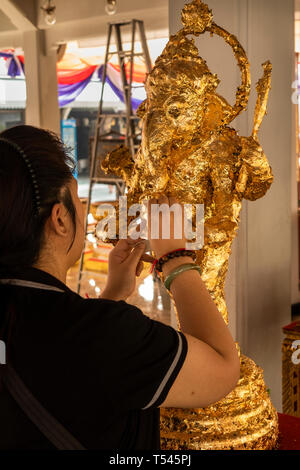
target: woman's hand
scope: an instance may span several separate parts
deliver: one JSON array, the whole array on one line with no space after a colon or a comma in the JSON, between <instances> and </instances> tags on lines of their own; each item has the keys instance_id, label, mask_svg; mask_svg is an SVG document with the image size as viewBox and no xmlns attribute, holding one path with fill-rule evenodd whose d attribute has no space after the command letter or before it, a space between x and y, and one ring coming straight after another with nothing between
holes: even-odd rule
<instances>
[{"instance_id":1,"label":"woman's hand","mask_svg":"<svg viewBox=\"0 0 300 470\"><path fill-rule=\"evenodd\" d=\"M134 291L136 283L136 276L140 275L143 269L143 260L152 262L152 257L144 254L146 243L143 239L134 240L130 239L120 240L112 250L109 255L108 274L108 278L106 286L99 298L114 300L126 300Z\"/></svg>"},{"instance_id":2,"label":"woman's hand","mask_svg":"<svg viewBox=\"0 0 300 470\"><path fill-rule=\"evenodd\" d=\"M155 254L156 257L159 258L167 253L180 248L185 248L187 241L184 235L184 213L183 206L178 202L176 198L163 195L158 199L151 199L148 204L148 237L151 248ZM165 204L169 207L176 203L179 207L179 215L181 211L181 218L176 214L174 218L174 211L170 212L170 238L162 238L163 232L163 224L168 222L167 220L163 221L163 216L160 212L159 217L151 217L151 209L154 204ZM153 233L155 233L155 229L158 234L158 238L153 238ZM181 238L175 238L175 233L181 234Z\"/></svg>"}]
</instances>

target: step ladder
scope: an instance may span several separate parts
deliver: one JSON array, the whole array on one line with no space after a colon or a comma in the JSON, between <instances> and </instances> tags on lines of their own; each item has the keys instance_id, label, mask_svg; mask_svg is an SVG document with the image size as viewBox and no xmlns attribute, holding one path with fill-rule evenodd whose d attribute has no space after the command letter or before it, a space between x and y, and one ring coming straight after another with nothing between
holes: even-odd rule
<instances>
[{"instance_id":1,"label":"step ladder","mask_svg":"<svg viewBox=\"0 0 300 470\"><path fill-rule=\"evenodd\" d=\"M88 231L88 216L90 212L92 193L95 184L107 184L116 186L117 197L125 193L125 182L114 175L107 175L101 170L98 155L99 145L103 148L107 145L106 153L113 150L112 146L118 147L124 143L129 149L133 159L141 141L141 133L138 128L138 123L139 119L133 111L132 104L132 89L137 87L132 86L133 78L134 61L135 57L139 57L144 61L148 74L152 67L146 39L143 21L134 19L130 21L111 23L108 24L108 32L105 59L102 74L102 83L100 99L95 129L95 135L93 140L91 152L90 175L90 180L86 211L85 230L85 239L84 248L81 256L79 268L77 290L80 295L82 276L84 265L84 255L86 247L87 237L90 233L95 233ZM124 96L125 112L114 114L108 114L104 113L103 104L104 91L107 75L107 65L112 56L117 55L120 68L123 96ZM125 135L115 132L104 133L103 131L106 120L111 118L125 120L126 124L126 128ZM122 41L122 31L124 35L124 27L130 28L131 44L131 50L124 50L123 44L130 41ZM135 52L135 42L138 38L138 32L141 45L142 52ZM111 51L113 41L112 37L114 34L116 50ZM129 79L127 78L126 69L126 64L129 64ZM139 85L138 87L144 88L144 85Z\"/></svg>"}]
</instances>

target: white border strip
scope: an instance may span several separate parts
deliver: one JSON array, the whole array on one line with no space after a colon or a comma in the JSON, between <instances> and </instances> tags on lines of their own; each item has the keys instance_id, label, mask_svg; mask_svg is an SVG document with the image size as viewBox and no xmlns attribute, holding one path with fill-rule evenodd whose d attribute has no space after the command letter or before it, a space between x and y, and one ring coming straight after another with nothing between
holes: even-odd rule
<instances>
[{"instance_id":1,"label":"white border strip","mask_svg":"<svg viewBox=\"0 0 300 470\"><path fill-rule=\"evenodd\" d=\"M152 399L148 404L146 407L142 408L142 410L144 410L148 408L158 399L162 392L166 384L174 370L178 362L181 355L182 349L182 339L180 334L175 330L178 334L179 342L177 353L170 367L163 380L159 386Z\"/></svg>"},{"instance_id":2,"label":"white border strip","mask_svg":"<svg viewBox=\"0 0 300 470\"><path fill-rule=\"evenodd\" d=\"M0 284L5 284L19 286L33 288L45 290L60 292L64 293L65 291L56 287L30 281L15 279L0 279Z\"/></svg>"}]
</instances>

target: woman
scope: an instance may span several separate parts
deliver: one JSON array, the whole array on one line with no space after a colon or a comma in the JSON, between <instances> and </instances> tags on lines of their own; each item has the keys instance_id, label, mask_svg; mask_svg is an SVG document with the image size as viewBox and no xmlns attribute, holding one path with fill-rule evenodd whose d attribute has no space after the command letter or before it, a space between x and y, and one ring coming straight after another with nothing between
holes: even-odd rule
<instances>
[{"instance_id":1,"label":"woman","mask_svg":"<svg viewBox=\"0 0 300 470\"><path fill-rule=\"evenodd\" d=\"M18 126L0 133L0 339L6 343L7 363L11 364L21 380L41 406L86 449L127 449L136 450L159 449L159 407L204 407L220 399L233 389L239 377L239 358L231 335L198 273L193 268L180 273L177 268L194 262L189 253L166 261L162 266L164 278L176 271L170 289L175 301L181 326L180 332L146 316L136 307L125 302L134 289L136 277L141 272L145 246L143 241L121 240L111 252L109 259L109 271L107 284L99 299L83 299L66 286L66 272L79 259L83 246L84 234L83 209L77 194L77 183L72 174L72 163L59 139L47 131L29 126ZM15 400L2 380L0 396L0 449L55 449L55 445L41 432ZM183 247L186 240L175 239L171 236L169 240L150 238L150 244L156 258ZM162 195L158 202L173 203L172 199Z\"/></svg>"}]
</instances>

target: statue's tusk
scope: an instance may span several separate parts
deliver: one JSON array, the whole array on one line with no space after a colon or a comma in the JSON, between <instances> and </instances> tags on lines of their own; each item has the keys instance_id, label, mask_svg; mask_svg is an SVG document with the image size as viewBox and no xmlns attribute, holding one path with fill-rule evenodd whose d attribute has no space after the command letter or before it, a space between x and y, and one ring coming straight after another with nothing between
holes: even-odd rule
<instances>
[{"instance_id":1,"label":"statue's tusk","mask_svg":"<svg viewBox=\"0 0 300 470\"><path fill-rule=\"evenodd\" d=\"M254 117L254 122L252 136L256 141L258 131L264 117L266 113L268 97L271 86L271 80L272 66L269 60L262 64L264 70L263 77L258 81L256 86L257 94L257 98Z\"/></svg>"}]
</instances>

